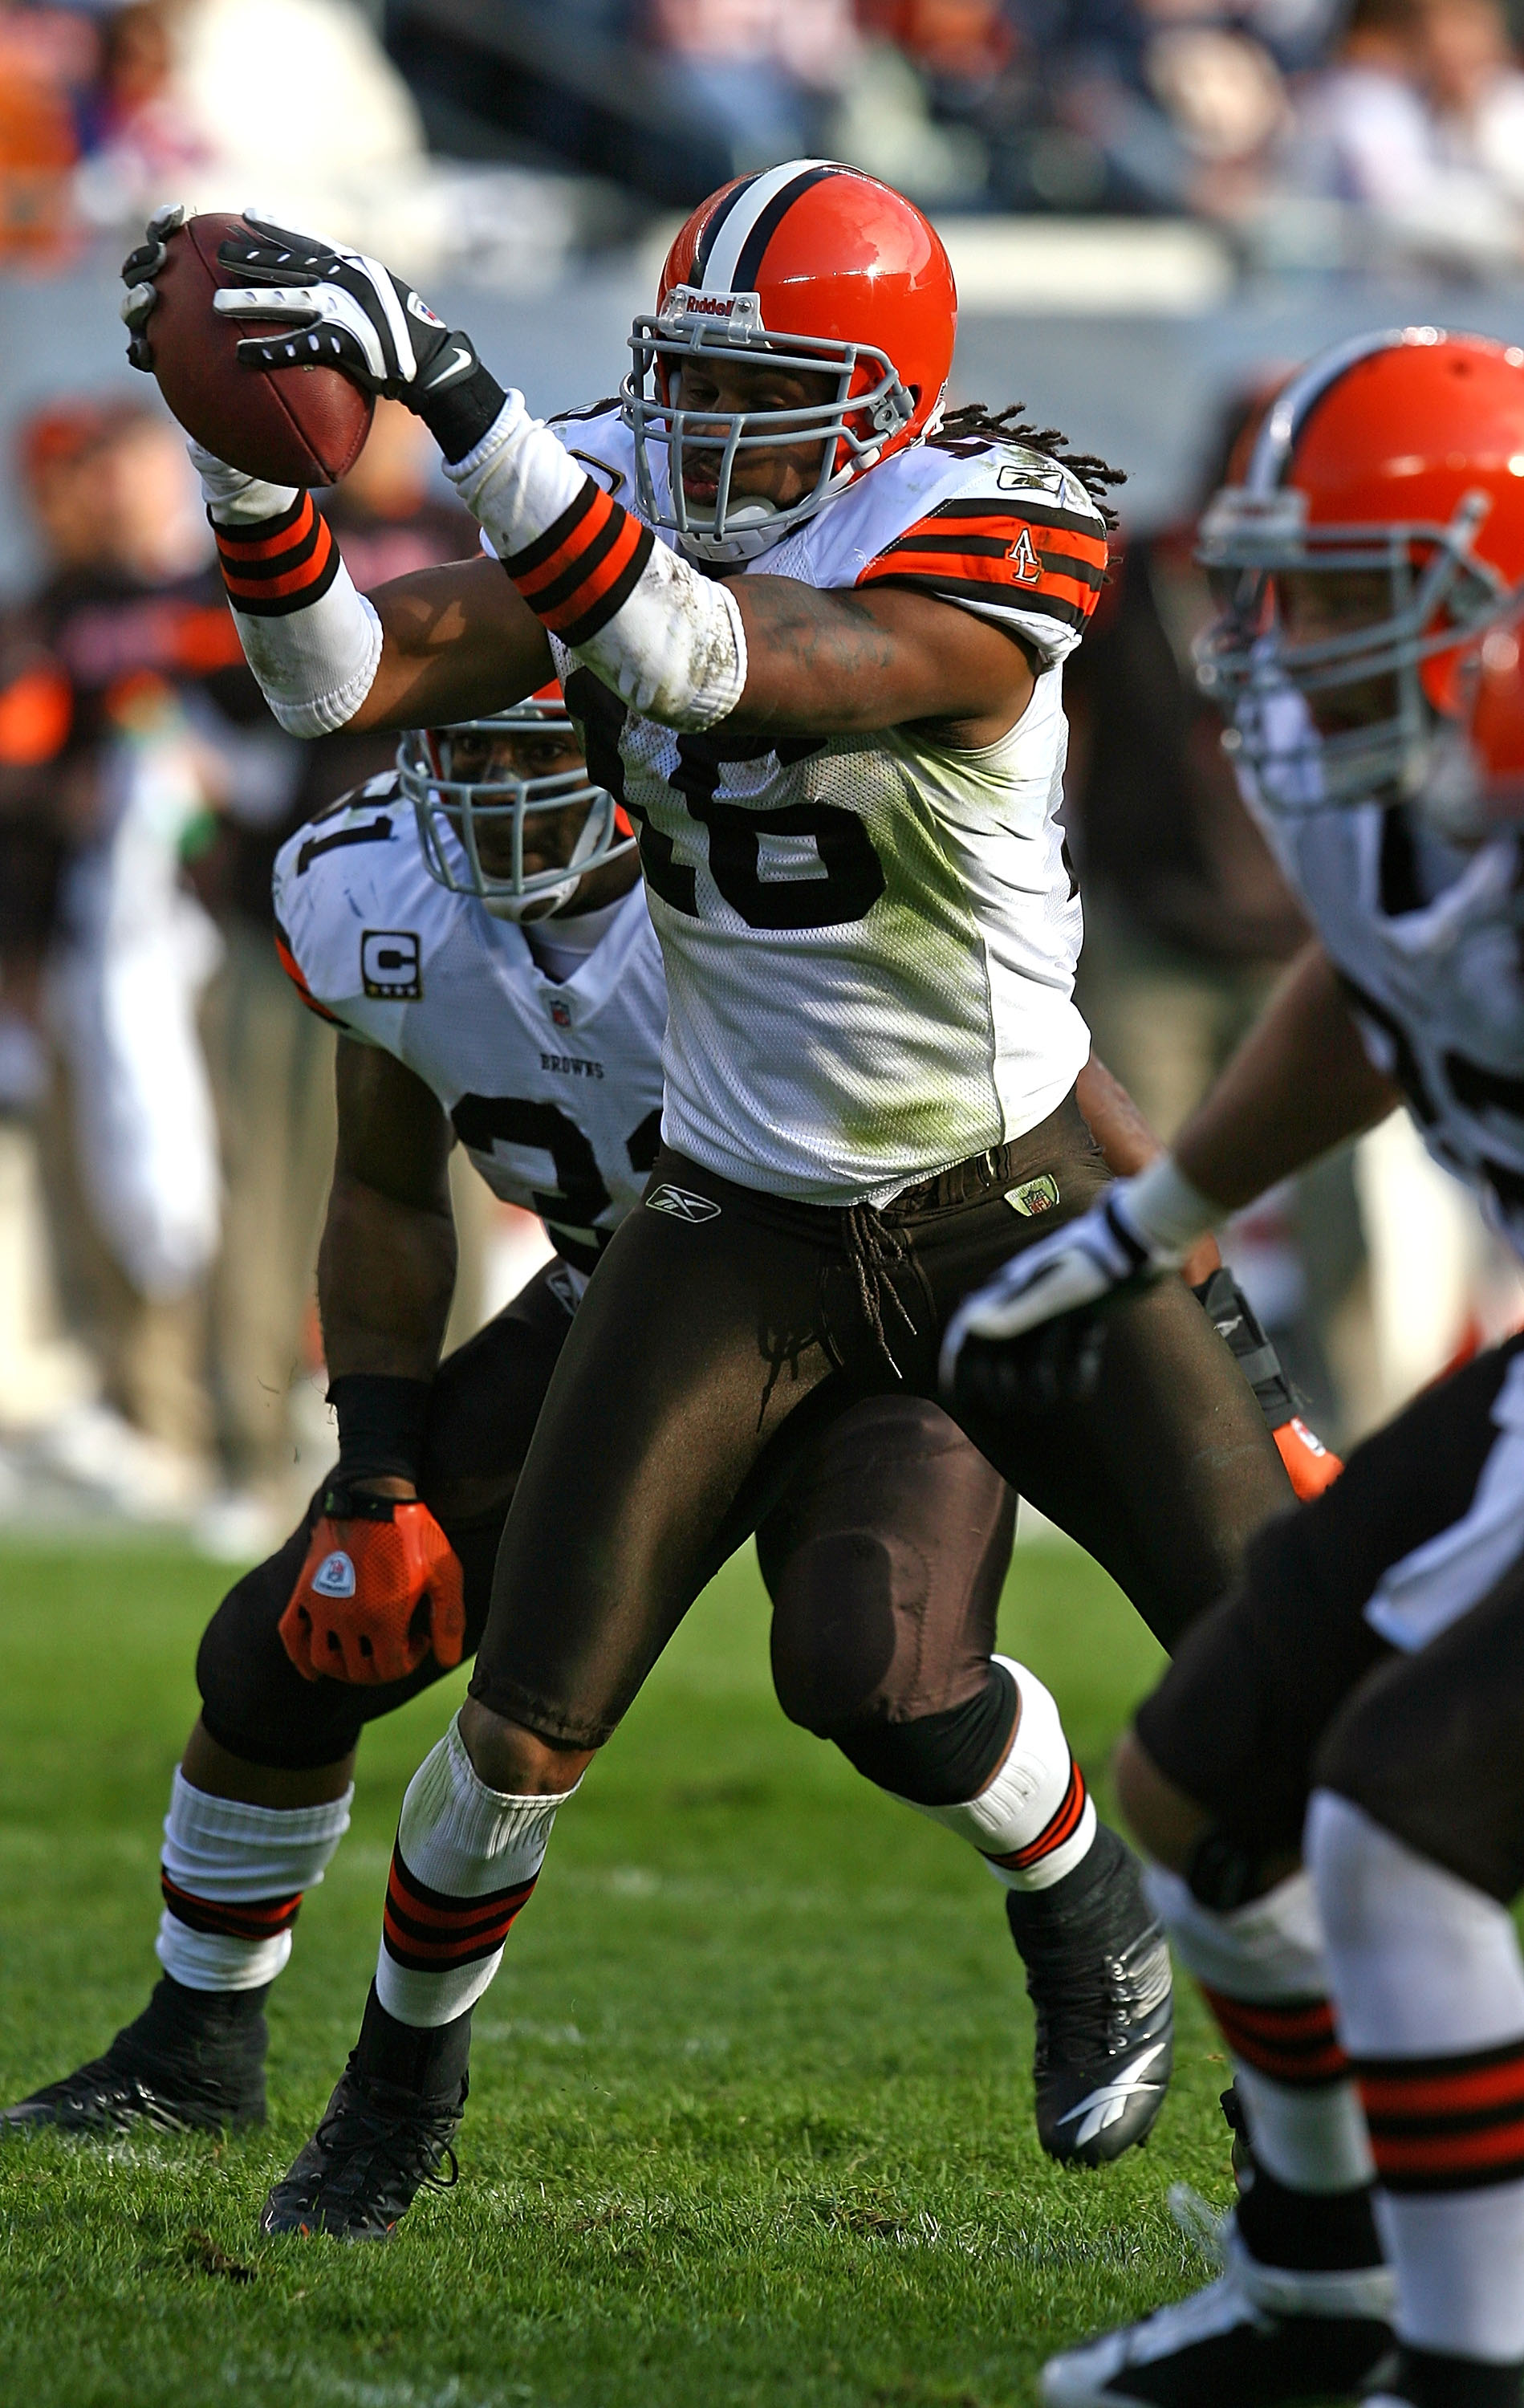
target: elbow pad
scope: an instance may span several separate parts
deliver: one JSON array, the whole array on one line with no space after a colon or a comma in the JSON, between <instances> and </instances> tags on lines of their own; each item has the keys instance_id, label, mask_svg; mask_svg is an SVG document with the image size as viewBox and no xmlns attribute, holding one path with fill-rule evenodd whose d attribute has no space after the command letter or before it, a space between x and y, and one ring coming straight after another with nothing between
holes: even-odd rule
<instances>
[{"instance_id":1,"label":"elbow pad","mask_svg":"<svg viewBox=\"0 0 1524 2408\"><path fill-rule=\"evenodd\" d=\"M228 598L247 659L278 722L290 735L309 738L335 732L349 722L369 693L380 657L383 635L377 610L354 587L331 531L306 492L271 485L236 471L192 443L190 453L200 473Z\"/></svg>"},{"instance_id":2,"label":"elbow pad","mask_svg":"<svg viewBox=\"0 0 1524 2408\"><path fill-rule=\"evenodd\" d=\"M724 719L739 702L747 678L747 647L738 604L722 581L705 579L585 475L544 424L528 417L520 394L513 393L483 442L446 472L487 534L512 582L547 628L637 713L681 731L702 731Z\"/></svg>"}]
</instances>

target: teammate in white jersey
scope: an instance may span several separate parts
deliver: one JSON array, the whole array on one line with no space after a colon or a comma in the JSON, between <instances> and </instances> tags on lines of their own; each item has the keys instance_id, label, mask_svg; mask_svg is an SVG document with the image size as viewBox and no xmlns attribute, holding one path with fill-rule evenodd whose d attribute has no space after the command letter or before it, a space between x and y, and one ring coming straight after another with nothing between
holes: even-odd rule
<instances>
[{"instance_id":1,"label":"teammate in white jersey","mask_svg":"<svg viewBox=\"0 0 1524 2408\"><path fill-rule=\"evenodd\" d=\"M665 990L626 823L589 778L561 696L551 689L498 720L405 737L399 768L335 803L287 842L275 868L278 951L307 1007L338 1028L339 1154L319 1288L341 1434L341 1462L286 1543L232 1588L205 1633L197 1664L203 1708L173 1787L162 1867L161 1980L147 2008L99 2057L21 2101L3 2120L89 2131L248 2125L263 2115L264 2000L288 1958L303 1888L320 1880L345 1825L360 1733L474 1650L487 1615L492 1559L514 1481L577 1300L611 1230L638 1201L658 1145ZM873 1772L887 1769L885 1725L898 1726L900 1772L918 1725L976 1700L982 1721L1016 1502L991 1467L930 1402L894 1395L844 1414L758 1529L760 1559L775 1602L772 1670L784 1710ZM1104 1994L1110 1933L1081 1929L1054 1950L1051 1904L1096 1839L1053 1704L1034 1673L999 1659L1015 1691L1034 1791L1033 1839L1003 1871L1044 2035L1038 2128L1055 2153L1095 2160L1146 2129L1164 2093L1161 2079L1116 2110L1117 2071L1083 1979L1087 1945ZM453 1262L440 1173L451 1127L495 1194L542 1215L558 1254L474 1342L434 1369ZM1154 1149L1120 1091L1093 1062L1079 1092L1114 1169L1135 1168ZM1226 1326L1244 1311L1219 1270L1203 1295ZM1269 1416L1277 1375L1272 1360L1258 1389ZM884 1658L885 1619L903 1638Z\"/></svg>"},{"instance_id":2,"label":"teammate in white jersey","mask_svg":"<svg viewBox=\"0 0 1524 2408\"><path fill-rule=\"evenodd\" d=\"M1070 2408L1140 2401L1173 2408L1344 2396L1373 2381L1386 2408L1517 2408L1524 2392L1524 1973L1509 1909L1524 1885L1524 1340L1511 1340L1422 1398L1356 1454L1336 1489L1254 1543L1243 1584L1192 1630L1118 1759L1124 1805L1158 1863L1149 1885L1225 2032L1250 2160L1226 2236L1226 2274L1195 2298L1049 2364L1044 2398ZM947 1349L961 1392L990 1396L1052 1312L1085 1313L1174 1259L1215 1220L1405 1098L1435 1157L1471 1182L1517 1246L1524 1233L1524 350L1417 327L1362 337L1316 360L1272 404L1235 482L1206 514L1201 548L1230 602L1204 665L1233 704L1244 783L1318 934L1169 1154L1018 1261L962 1309Z\"/></svg>"},{"instance_id":3,"label":"teammate in white jersey","mask_svg":"<svg viewBox=\"0 0 1524 2408\"><path fill-rule=\"evenodd\" d=\"M670 996L662 1143L647 1197L605 1250L558 1368L508 1514L470 1699L407 1793L393 1858L386 1932L360 2047L322 2132L266 2204L265 2228L377 2231L399 2210L359 2196L378 2083L392 2115L410 2089L412 2181L435 2162L460 2111L471 2011L540 1867L556 1810L615 1726L717 1557L864 1398L931 1396L947 1317L1022 1231L1083 1208L1107 1176L1074 1096L1089 1046L1070 994L1080 914L1056 818L1064 747L1060 673L1104 576L1104 468L976 410L942 420L956 301L944 249L919 210L857 171L808 161L737 180L697 210L674 245L620 406L550 430L380 265L267 227L223 251L245 281L217 295L223 315L288 319L296 333L243 344L250 364L330 359L422 415L498 556L356 596L306 499L201 458L234 614L275 710L293 732L457 718L506 705L559 669L595 776L634 823ZM1105 1562L1166 1641L1227 1582L1251 1532L1291 1498L1275 1450L1219 1340L1176 1283L1127 1311L1095 1396L1069 1413L964 1424L1002 1474ZM994 1670L954 1716L888 1726L876 1776L994 1856L1018 1857L1033 1804L1019 1723ZM1120 2116L1161 2066L1162 1965L1139 1925L1104 2006ZM135 357L151 363L153 279L173 228L164 218L130 267ZM1099 1914L1104 1865L1092 1847L1055 1913Z\"/></svg>"}]
</instances>

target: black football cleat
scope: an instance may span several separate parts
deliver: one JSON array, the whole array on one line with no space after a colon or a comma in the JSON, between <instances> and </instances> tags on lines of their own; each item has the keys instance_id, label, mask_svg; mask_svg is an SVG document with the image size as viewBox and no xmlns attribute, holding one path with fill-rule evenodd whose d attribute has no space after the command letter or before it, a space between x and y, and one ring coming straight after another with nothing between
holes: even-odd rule
<instances>
[{"instance_id":1,"label":"black football cleat","mask_svg":"<svg viewBox=\"0 0 1524 2408\"><path fill-rule=\"evenodd\" d=\"M465 2077L449 2093L430 2098L355 2069L352 2057L312 2139L301 2149L287 2176L269 2192L259 2220L263 2234L324 2234L349 2241L387 2240L420 2189L447 2190L459 2179L459 2168L452 2145L470 2087Z\"/></svg>"},{"instance_id":2,"label":"black football cleat","mask_svg":"<svg viewBox=\"0 0 1524 2408\"><path fill-rule=\"evenodd\" d=\"M1170 1958L1163 1929L1144 1899L1139 1862L1118 1834L1103 1824L1087 1856L1074 1871L1046 1890L1006 1893L1006 1913L1035 2014L1034 2085L1038 2135L1044 2150L1056 2159L1099 2167L1145 2141L1163 2103L1173 2066L1173 2000Z\"/></svg>"},{"instance_id":3,"label":"black football cleat","mask_svg":"<svg viewBox=\"0 0 1524 2408\"><path fill-rule=\"evenodd\" d=\"M1046 2408L1285 2408L1285 2404L1354 2398L1395 2364L1390 2322L1395 2295L1392 2275L1381 2265L1311 2273L1259 2264L1246 2248L1231 2214L1219 2219L1187 2192L1170 2197L1179 2220L1216 2225L1215 2239L1206 2245L1223 2270L1217 2280L1184 2300L1047 2362L1038 2391Z\"/></svg>"},{"instance_id":4,"label":"black football cleat","mask_svg":"<svg viewBox=\"0 0 1524 2408\"><path fill-rule=\"evenodd\" d=\"M248 2129L263 2124L266 2111L263 2066L267 2039L263 1989L242 1993L191 1992L166 1976L160 1980L144 2013L119 2032L104 2055L0 2113L0 2131L48 2128L104 2137L143 2127L166 2134Z\"/></svg>"}]
</instances>

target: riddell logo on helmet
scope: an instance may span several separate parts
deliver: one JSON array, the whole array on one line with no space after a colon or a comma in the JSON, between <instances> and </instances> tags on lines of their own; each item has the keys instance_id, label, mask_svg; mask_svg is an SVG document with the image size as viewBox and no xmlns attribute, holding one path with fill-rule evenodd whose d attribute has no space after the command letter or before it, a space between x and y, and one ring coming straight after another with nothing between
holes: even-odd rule
<instances>
[{"instance_id":1,"label":"riddell logo on helmet","mask_svg":"<svg viewBox=\"0 0 1524 2408\"><path fill-rule=\"evenodd\" d=\"M662 307L662 319L665 323L681 325L698 321L723 321L729 323L742 323L750 331L762 331L760 295L755 292L706 293L694 286L680 285L674 288Z\"/></svg>"}]
</instances>

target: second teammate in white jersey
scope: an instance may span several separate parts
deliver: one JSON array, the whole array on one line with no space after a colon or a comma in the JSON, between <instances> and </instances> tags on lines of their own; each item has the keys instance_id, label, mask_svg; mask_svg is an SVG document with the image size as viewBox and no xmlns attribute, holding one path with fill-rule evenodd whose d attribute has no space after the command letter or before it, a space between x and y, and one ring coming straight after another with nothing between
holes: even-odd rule
<instances>
[{"instance_id":1,"label":"second teammate in white jersey","mask_svg":"<svg viewBox=\"0 0 1524 2408\"><path fill-rule=\"evenodd\" d=\"M1043 2395L1058 2408L1190 2408L1379 2393L1380 2408L1518 2408L1524 2394L1524 1972L1510 1909L1524 1887L1524 1340L1488 1351L1359 1449L1335 1489L1252 1546L1244 1581L1191 1633L1120 1751L1118 1777L1178 1956L1198 1974L1232 2053L1247 2164L1224 2237L1225 2274L1203 2293L1050 2363ZM1524 351L1423 327L1369 335L1316 360L1272 404L1242 467L1203 523L1202 549L1230 604L1205 664L1232 704L1245 784L1318 935L1169 1154L1018 1260L962 1310L947 1351L965 1394L984 1390L1052 1312L1091 1310L1168 1262L1218 1217L1405 1099L1433 1154L1470 1182L1517 1248L1524 1238Z\"/></svg>"},{"instance_id":2,"label":"second teammate in white jersey","mask_svg":"<svg viewBox=\"0 0 1524 2408\"><path fill-rule=\"evenodd\" d=\"M386 1932L361 2048L322 2131L267 2204L266 2229L377 2229L355 2191L377 2100L410 2090L415 2180L439 2154L461 2102L470 2014L543 1859L553 1819L699 1590L727 1533L759 1520L798 1464L867 1398L931 1396L947 1317L1019 1235L1084 1207L1107 1177L1074 1095L1089 1045L1070 993L1080 916L1055 816L1063 755L1061 671L1104 576L1104 475L975 411L943 421L956 302L944 249L919 210L855 170L807 161L736 181L699 208L674 246L620 407L551 430L384 267L269 227L223 251L244 282L217 297L222 314L290 318L300 339L247 339L251 364L328 358L420 413L499 558L401 581L363 604L324 542L307 500L203 460L231 603L273 708L291 729L452 720L507 704L560 670L596 778L634 822L670 996L662 1141L648 1195L605 1248L563 1353L509 1511L469 1701L408 1792L394 1855ZM1177 1282L1123 1315L1096 1395L1068 1414L964 1420L999 1471L1102 1559L1168 1641L1232 1575L1248 1535L1291 1498L1274 1444L1224 1347ZM1018 1725L994 1670L957 1716L888 1727L899 1765L877 1775L994 1856L1018 1851L1030 1805ZM151 353L154 272L173 232L167 222L132 265L135 354ZM1150 1974L1123 2015L1147 2032Z\"/></svg>"}]
</instances>

